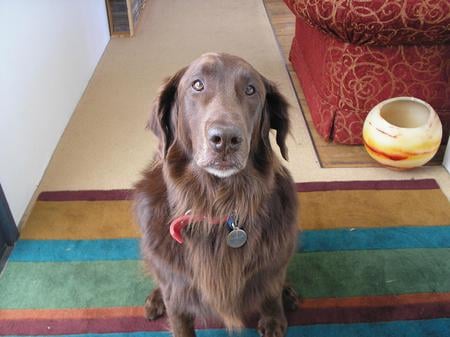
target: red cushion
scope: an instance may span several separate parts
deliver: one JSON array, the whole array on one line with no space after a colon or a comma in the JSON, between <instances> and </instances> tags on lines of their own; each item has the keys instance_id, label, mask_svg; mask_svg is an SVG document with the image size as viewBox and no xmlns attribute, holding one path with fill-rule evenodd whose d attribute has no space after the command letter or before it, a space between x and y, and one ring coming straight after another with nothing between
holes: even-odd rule
<instances>
[{"instance_id":1,"label":"red cushion","mask_svg":"<svg viewBox=\"0 0 450 337\"><path fill-rule=\"evenodd\" d=\"M296 16L300 17L317 28L342 40L350 43L383 46L405 44L409 45L420 44L441 44L450 43L450 0L444 0L345 0L341 1L331 0L284 0Z\"/></svg>"},{"instance_id":2,"label":"red cushion","mask_svg":"<svg viewBox=\"0 0 450 337\"><path fill-rule=\"evenodd\" d=\"M319 133L327 139L331 138L340 143L353 144L360 144L362 140L361 134L364 119L373 106L385 99L397 96L413 96L423 99L432 105L440 117L443 124L444 134L443 139L447 140L450 124L450 45L378 47L355 45L342 42L312 27L301 19L296 20L296 33L291 50L290 59L302 85L311 113L312 118Z\"/></svg>"}]
</instances>

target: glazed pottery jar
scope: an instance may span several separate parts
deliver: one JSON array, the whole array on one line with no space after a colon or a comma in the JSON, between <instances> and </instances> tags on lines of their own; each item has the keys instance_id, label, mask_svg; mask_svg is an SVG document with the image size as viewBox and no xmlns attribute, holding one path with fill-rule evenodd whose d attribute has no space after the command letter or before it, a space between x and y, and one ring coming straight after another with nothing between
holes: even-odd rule
<instances>
[{"instance_id":1,"label":"glazed pottery jar","mask_svg":"<svg viewBox=\"0 0 450 337\"><path fill-rule=\"evenodd\" d=\"M365 148L371 157L380 163L386 166L401 169L408 169L424 165L435 155L439 148L442 136L442 127L441 122L437 114L429 104L419 99L411 97L396 97L382 102L375 106L369 113L364 123L363 130L363 136Z\"/></svg>"}]
</instances>

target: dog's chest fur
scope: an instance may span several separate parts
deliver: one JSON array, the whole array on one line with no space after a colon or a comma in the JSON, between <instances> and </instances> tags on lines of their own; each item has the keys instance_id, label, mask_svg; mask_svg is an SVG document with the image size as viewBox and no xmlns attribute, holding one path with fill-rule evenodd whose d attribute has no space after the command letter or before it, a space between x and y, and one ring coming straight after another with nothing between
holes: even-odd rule
<instances>
[{"instance_id":1,"label":"dog's chest fur","mask_svg":"<svg viewBox=\"0 0 450 337\"><path fill-rule=\"evenodd\" d=\"M232 248L227 245L226 240L228 230L225 225L214 225L215 228L203 229L199 226L194 226L187 231L185 244L186 259L190 264L191 271L190 275L192 284L197 290L203 303L209 305L214 313L218 313L228 326L241 327L243 323L242 318L251 313L254 308L258 308L263 300L261 294L276 296L283 283L285 275L279 271L280 265L272 266L271 261L278 258L287 259L287 254L277 251L283 241L289 247L291 239L286 236L292 233L272 232L268 238L268 234L258 230L256 224L242 224L248 235L248 242L241 248ZM262 252L260 245L265 245ZM277 276L269 277L270 273Z\"/></svg>"},{"instance_id":2,"label":"dog's chest fur","mask_svg":"<svg viewBox=\"0 0 450 337\"><path fill-rule=\"evenodd\" d=\"M156 166L146 177L153 183L144 185L153 187L139 197L137 204L138 210L151 210L151 213L141 213L141 222L148 225L143 228L144 240L143 253L161 286L172 288L177 284L183 284L190 292L182 291L175 296L186 296L178 302L187 306L184 310L193 310L198 313L210 313L218 315L228 327L238 328L243 326L242 319L253 310L259 307L262 301L271 296L277 296L284 283L286 266L292 253L296 237L295 204L296 200L289 176L279 172L266 180L247 177L227 188L203 188L197 181L199 177L189 176L180 181L165 179L161 166ZM225 217L234 211L240 218L239 224L248 234L247 244L237 249L227 246L226 239L229 230L225 224L192 224L183 233L185 241L181 246L168 235L168 223L176 217L184 214L188 209L196 215L215 216Z\"/></svg>"},{"instance_id":3,"label":"dog's chest fur","mask_svg":"<svg viewBox=\"0 0 450 337\"><path fill-rule=\"evenodd\" d=\"M283 216L292 217L289 213L283 215L282 196L277 193L275 185L277 179L286 179L283 177L274 175L261 180L248 176L224 188L220 186L215 190L210 187L204 189L195 181L186 180L168 188L169 200L177 200L171 205L176 215L188 209L196 215L201 215L226 217L231 213L238 214L238 225L247 232L248 240L242 248L232 248L227 245L227 237L229 230L225 224L214 224L200 223L189 226L184 234L186 238L184 245L185 257L191 268L191 281L199 293L202 300L212 307L213 311L217 312L228 326L238 327L242 325L242 317L251 312L252 308L258 307L265 296L276 296L285 279L284 270L292 251L295 228L295 222L282 220ZM189 189L182 188L183 184L189 185ZM272 263L275 258L277 263Z\"/></svg>"}]
</instances>

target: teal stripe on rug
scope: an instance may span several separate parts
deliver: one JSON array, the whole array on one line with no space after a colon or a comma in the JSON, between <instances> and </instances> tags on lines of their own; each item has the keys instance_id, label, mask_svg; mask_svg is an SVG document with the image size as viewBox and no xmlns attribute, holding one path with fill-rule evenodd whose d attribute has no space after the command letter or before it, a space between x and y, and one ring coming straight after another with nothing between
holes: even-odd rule
<instances>
[{"instance_id":1,"label":"teal stripe on rug","mask_svg":"<svg viewBox=\"0 0 450 337\"><path fill-rule=\"evenodd\" d=\"M140 259L139 244L139 240L135 239L112 239L108 240L20 240L16 246L8 260L15 262L60 262L83 261L97 261L120 260L136 260Z\"/></svg>"},{"instance_id":2,"label":"teal stripe on rug","mask_svg":"<svg viewBox=\"0 0 450 337\"><path fill-rule=\"evenodd\" d=\"M308 252L331 251L363 250L384 249L403 249L426 248L450 248L450 226L427 226L422 227L399 227L377 228L355 228L309 231L304 231L298 242L298 251Z\"/></svg>"},{"instance_id":3,"label":"teal stripe on rug","mask_svg":"<svg viewBox=\"0 0 450 337\"><path fill-rule=\"evenodd\" d=\"M390 249L435 248L450 248L450 226L433 226L431 227L406 227L382 228L345 229L310 231L305 231L299 236L297 252L316 252L357 250ZM136 260L140 259L139 250L139 239L113 239L109 240L19 240L10 257L10 261L17 262L59 262L92 261L125 260Z\"/></svg>"},{"instance_id":4,"label":"teal stripe on rug","mask_svg":"<svg viewBox=\"0 0 450 337\"><path fill-rule=\"evenodd\" d=\"M400 321L377 323L339 324L296 326L288 327L286 337L371 337L403 337L450 336L450 319L435 319L432 320ZM203 330L196 330L197 337L260 337L255 329L244 329L239 333L230 333L222 329L207 329ZM86 334L70 335L73 337L168 337L172 335L169 331L161 331L159 332L112 333L98 334ZM20 337L18 336L9 336L12 337Z\"/></svg>"}]
</instances>

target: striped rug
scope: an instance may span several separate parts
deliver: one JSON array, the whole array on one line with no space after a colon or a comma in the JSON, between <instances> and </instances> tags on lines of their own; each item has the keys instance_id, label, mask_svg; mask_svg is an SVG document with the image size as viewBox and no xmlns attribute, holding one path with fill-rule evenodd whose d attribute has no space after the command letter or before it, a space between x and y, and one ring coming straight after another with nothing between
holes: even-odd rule
<instances>
[{"instance_id":1,"label":"striped rug","mask_svg":"<svg viewBox=\"0 0 450 337\"><path fill-rule=\"evenodd\" d=\"M289 278L301 296L299 311L288 315L289 324L288 335L310 337L450 336L450 204L434 180L413 180L409 181L297 183L301 206L300 221L303 233L298 242L298 250L289 266ZM0 336L44 336L67 335L116 337L125 336L169 336L166 319L148 323L144 318L142 305L153 284L145 275L139 258L138 243L139 232L131 216L131 191L125 190L104 191L44 192L40 196L0 279ZM199 336L229 336L219 324L197 325ZM252 325L240 334L245 337L259 336Z\"/></svg>"}]
</instances>

